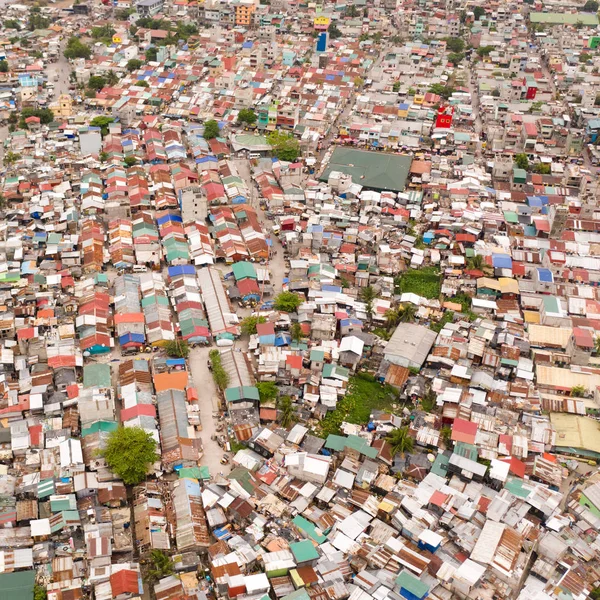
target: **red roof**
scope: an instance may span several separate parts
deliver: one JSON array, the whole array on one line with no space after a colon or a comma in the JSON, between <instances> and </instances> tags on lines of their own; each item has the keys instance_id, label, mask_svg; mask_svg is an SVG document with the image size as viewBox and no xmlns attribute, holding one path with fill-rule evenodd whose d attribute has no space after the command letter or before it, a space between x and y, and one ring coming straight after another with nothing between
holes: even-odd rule
<instances>
[{"instance_id":1,"label":"red roof","mask_svg":"<svg viewBox=\"0 0 600 600\"><path fill-rule=\"evenodd\" d=\"M238 282L237 286L241 296L245 296L251 294L260 294L260 289L256 280L248 278Z\"/></svg>"},{"instance_id":2,"label":"red roof","mask_svg":"<svg viewBox=\"0 0 600 600\"><path fill-rule=\"evenodd\" d=\"M259 336L263 336L274 335L275 331L273 323L258 323L257 326L257 333Z\"/></svg>"},{"instance_id":3,"label":"red roof","mask_svg":"<svg viewBox=\"0 0 600 600\"><path fill-rule=\"evenodd\" d=\"M477 424L473 422L458 418L454 420L451 439L454 441L458 441L471 444L475 444L475 438L477 431Z\"/></svg>"},{"instance_id":4,"label":"red roof","mask_svg":"<svg viewBox=\"0 0 600 600\"><path fill-rule=\"evenodd\" d=\"M121 410L121 420L126 421L130 420L139 416L143 416L156 417L156 409L154 405L150 404L138 404L134 406L126 409Z\"/></svg>"},{"instance_id":5,"label":"red roof","mask_svg":"<svg viewBox=\"0 0 600 600\"><path fill-rule=\"evenodd\" d=\"M132 570L124 569L110 575L110 581L113 598L126 593L134 594L141 594L139 583L139 576L137 572Z\"/></svg>"},{"instance_id":6,"label":"red roof","mask_svg":"<svg viewBox=\"0 0 600 600\"><path fill-rule=\"evenodd\" d=\"M448 499L448 495L445 494L437 490L432 494L432 495L429 502L437 506L443 506L444 502Z\"/></svg>"},{"instance_id":7,"label":"red roof","mask_svg":"<svg viewBox=\"0 0 600 600\"><path fill-rule=\"evenodd\" d=\"M297 355L288 355L286 359L286 365L288 365L293 369L301 370L302 366L302 357Z\"/></svg>"}]
</instances>

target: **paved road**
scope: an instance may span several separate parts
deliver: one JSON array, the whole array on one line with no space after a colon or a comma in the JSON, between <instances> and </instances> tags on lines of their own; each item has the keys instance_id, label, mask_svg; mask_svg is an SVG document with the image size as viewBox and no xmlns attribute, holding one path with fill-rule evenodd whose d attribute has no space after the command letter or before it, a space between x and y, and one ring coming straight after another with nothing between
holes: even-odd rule
<instances>
[{"instance_id":1,"label":"paved road","mask_svg":"<svg viewBox=\"0 0 600 600\"><path fill-rule=\"evenodd\" d=\"M214 476L220 472L227 474L229 470L229 465L221 465L220 461L225 451L211 437L216 431L218 420L213 417L213 412L219 412L219 402L217 392L212 375L207 366L209 353L212 348L208 347L190 349L189 366L194 385L198 391L201 423L203 428L200 434L204 451L201 464L209 468L210 473Z\"/></svg>"}]
</instances>

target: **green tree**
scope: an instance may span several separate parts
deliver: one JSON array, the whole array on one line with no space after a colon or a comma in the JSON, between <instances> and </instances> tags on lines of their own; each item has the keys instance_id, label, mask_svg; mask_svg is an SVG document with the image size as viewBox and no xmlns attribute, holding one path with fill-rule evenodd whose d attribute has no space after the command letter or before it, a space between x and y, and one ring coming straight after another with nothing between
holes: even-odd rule
<instances>
[{"instance_id":1,"label":"green tree","mask_svg":"<svg viewBox=\"0 0 600 600\"><path fill-rule=\"evenodd\" d=\"M41 10L39 6L33 6L30 10L27 27L31 31L42 29L46 29L50 24L50 20L41 14Z\"/></svg>"},{"instance_id":2,"label":"green tree","mask_svg":"<svg viewBox=\"0 0 600 600\"><path fill-rule=\"evenodd\" d=\"M596 13L598 12L599 7L599 3L595 0L587 0L583 7L583 12Z\"/></svg>"},{"instance_id":3,"label":"green tree","mask_svg":"<svg viewBox=\"0 0 600 600\"><path fill-rule=\"evenodd\" d=\"M36 584L34 585L33 596L33 600L47 600L47 590L43 586Z\"/></svg>"},{"instance_id":4,"label":"green tree","mask_svg":"<svg viewBox=\"0 0 600 600\"><path fill-rule=\"evenodd\" d=\"M101 133L102 137L107 136L109 129L109 125L114 122L114 118L107 116L98 116L93 118L90 122L90 126L94 127L98 127L101 129Z\"/></svg>"},{"instance_id":5,"label":"green tree","mask_svg":"<svg viewBox=\"0 0 600 600\"><path fill-rule=\"evenodd\" d=\"M467 264L469 269L476 270L483 270L486 265L485 264L484 257L481 255L475 255L468 259Z\"/></svg>"},{"instance_id":6,"label":"green tree","mask_svg":"<svg viewBox=\"0 0 600 600\"><path fill-rule=\"evenodd\" d=\"M141 68L143 64L142 60L135 58L131 58L127 63L126 67L129 72L132 72L137 70Z\"/></svg>"},{"instance_id":7,"label":"green tree","mask_svg":"<svg viewBox=\"0 0 600 600\"><path fill-rule=\"evenodd\" d=\"M599 336L594 339L594 349L597 356L600 355L600 336Z\"/></svg>"},{"instance_id":8,"label":"green tree","mask_svg":"<svg viewBox=\"0 0 600 600\"><path fill-rule=\"evenodd\" d=\"M113 35L117 32L115 30L110 24L105 24L105 25L93 27L91 30L91 37L96 40L112 40Z\"/></svg>"},{"instance_id":9,"label":"green tree","mask_svg":"<svg viewBox=\"0 0 600 600\"><path fill-rule=\"evenodd\" d=\"M457 37L447 37L443 39L446 43L446 47L448 51L456 53L462 53L465 47L464 39Z\"/></svg>"},{"instance_id":10,"label":"green tree","mask_svg":"<svg viewBox=\"0 0 600 600\"><path fill-rule=\"evenodd\" d=\"M9 151L5 153L3 161L5 166L9 167L21 159L21 155L17 153L10 151Z\"/></svg>"},{"instance_id":11,"label":"green tree","mask_svg":"<svg viewBox=\"0 0 600 600\"><path fill-rule=\"evenodd\" d=\"M109 157L108 153L104 152L106 151L101 151L99 154L99 161L103 163L107 161Z\"/></svg>"},{"instance_id":12,"label":"green tree","mask_svg":"<svg viewBox=\"0 0 600 600\"><path fill-rule=\"evenodd\" d=\"M0 60L0 72L5 73L7 73L9 70L9 65L7 61L5 60Z\"/></svg>"},{"instance_id":13,"label":"green tree","mask_svg":"<svg viewBox=\"0 0 600 600\"><path fill-rule=\"evenodd\" d=\"M437 402L437 398L436 394L432 390L428 390L421 399L421 406L424 411L428 413L432 412L435 407Z\"/></svg>"},{"instance_id":14,"label":"green tree","mask_svg":"<svg viewBox=\"0 0 600 600\"><path fill-rule=\"evenodd\" d=\"M354 86L358 89L362 89L363 86L365 82L363 78L358 76L353 79Z\"/></svg>"},{"instance_id":15,"label":"green tree","mask_svg":"<svg viewBox=\"0 0 600 600\"><path fill-rule=\"evenodd\" d=\"M552 174L551 173L551 165L546 163L536 163L534 167L534 171L539 174L546 175Z\"/></svg>"},{"instance_id":16,"label":"green tree","mask_svg":"<svg viewBox=\"0 0 600 600\"><path fill-rule=\"evenodd\" d=\"M480 6L476 6L473 10L475 20L478 21L486 12L484 8Z\"/></svg>"},{"instance_id":17,"label":"green tree","mask_svg":"<svg viewBox=\"0 0 600 600\"><path fill-rule=\"evenodd\" d=\"M570 396L576 398L581 398L585 396L586 392L586 388L582 385L577 385L579 386L574 386L570 391Z\"/></svg>"},{"instance_id":18,"label":"green tree","mask_svg":"<svg viewBox=\"0 0 600 600\"><path fill-rule=\"evenodd\" d=\"M394 82L392 87L392 91L396 93L399 92L401 85L402 84L398 81L395 81L397 82Z\"/></svg>"},{"instance_id":19,"label":"green tree","mask_svg":"<svg viewBox=\"0 0 600 600\"><path fill-rule=\"evenodd\" d=\"M274 156L283 161L294 162L298 157L300 153L299 142L294 136L288 133L276 130L267 135L267 140L272 149Z\"/></svg>"},{"instance_id":20,"label":"green tree","mask_svg":"<svg viewBox=\"0 0 600 600\"><path fill-rule=\"evenodd\" d=\"M375 289L370 285L361 289L360 294L361 300L365 303L366 307L367 317L370 322L372 318L373 306L374 301L377 296Z\"/></svg>"},{"instance_id":21,"label":"green tree","mask_svg":"<svg viewBox=\"0 0 600 600\"><path fill-rule=\"evenodd\" d=\"M257 117L254 111L250 108L240 109L237 119L238 124L254 125L256 123Z\"/></svg>"},{"instance_id":22,"label":"green tree","mask_svg":"<svg viewBox=\"0 0 600 600\"><path fill-rule=\"evenodd\" d=\"M295 322L291 325L290 330L290 334L293 341L299 342L303 337L303 332L300 323L296 322Z\"/></svg>"},{"instance_id":23,"label":"green tree","mask_svg":"<svg viewBox=\"0 0 600 600\"><path fill-rule=\"evenodd\" d=\"M150 561L144 578L147 583L153 584L166 577L173 574L174 568L171 557L161 550L153 549L150 554Z\"/></svg>"},{"instance_id":24,"label":"green tree","mask_svg":"<svg viewBox=\"0 0 600 600\"><path fill-rule=\"evenodd\" d=\"M248 335L253 335L257 333L257 325L260 323L266 323L267 319L263 316L249 316L244 318L241 322L241 329L243 334Z\"/></svg>"},{"instance_id":25,"label":"green tree","mask_svg":"<svg viewBox=\"0 0 600 600\"><path fill-rule=\"evenodd\" d=\"M529 166L529 162L526 154L522 153L518 153L520 154L516 154L514 158L514 162L517 168L525 170L528 170Z\"/></svg>"},{"instance_id":26,"label":"green tree","mask_svg":"<svg viewBox=\"0 0 600 600\"><path fill-rule=\"evenodd\" d=\"M111 70L106 74L106 81L107 85L114 85L119 82L119 78L115 71Z\"/></svg>"},{"instance_id":27,"label":"green tree","mask_svg":"<svg viewBox=\"0 0 600 600\"><path fill-rule=\"evenodd\" d=\"M209 140L218 137L220 132L217 120L212 119L204 122L204 131L203 135L204 139Z\"/></svg>"},{"instance_id":28,"label":"green tree","mask_svg":"<svg viewBox=\"0 0 600 600\"><path fill-rule=\"evenodd\" d=\"M399 313L398 309L390 308L385 312L386 326L388 330L398 325L399 321Z\"/></svg>"},{"instance_id":29,"label":"green tree","mask_svg":"<svg viewBox=\"0 0 600 600\"><path fill-rule=\"evenodd\" d=\"M89 59L91 55L91 48L85 44L80 41L78 37L71 37L68 41L64 52L64 56L68 59L72 60L73 59L80 58Z\"/></svg>"},{"instance_id":30,"label":"green tree","mask_svg":"<svg viewBox=\"0 0 600 600\"><path fill-rule=\"evenodd\" d=\"M448 61L454 65L455 67L459 65L463 60L465 56L466 55L463 52L459 53L450 53L448 56Z\"/></svg>"},{"instance_id":31,"label":"green tree","mask_svg":"<svg viewBox=\"0 0 600 600\"><path fill-rule=\"evenodd\" d=\"M106 79L101 76L91 76L88 81L88 88L96 91L100 90L105 87L106 83Z\"/></svg>"},{"instance_id":32,"label":"green tree","mask_svg":"<svg viewBox=\"0 0 600 600\"><path fill-rule=\"evenodd\" d=\"M156 47L149 47L145 52L145 56L146 60L150 62L154 62L157 60L157 56L158 50Z\"/></svg>"},{"instance_id":33,"label":"green tree","mask_svg":"<svg viewBox=\"0 0 600 600\"><path fill-rule=\"evenodd\" d=\"M412 437L410 437L408 427L403 427L392 430L385 439L391 444L391 451L394 456L399 453L403 455L407 452L411 452L414 445L414 441Z\"/></svg>"},{"instance_id":34,"label":"green tree","mask_svg":"<svg viewBox=\"0 0 600 600\"><path fill-rule=\"evenodd\" d=\"M144 80L141 80L136 83L137 87L148 88L149 86L148 82Z\"/></svg>"},{"instance_id":35,"label":"green tree","mask_svg":"<svg viewBox=\"0 0 600 600\"><path fill-rule=\"evenodd\" d=\"M259 394L260 400L261 405L271 403L277 399L279 390L275 382L269 381L259 382L256 386L258 390Z\"/></svg>"},{"instance_id":36,"label":"green tree","mask_svg":"<svg viewBox=\"0 0 600 600\"><path fill-rule=\"evenodd\" d=\"M398 310L399 312L399 323L411 323L414 321L416 313L416 308L413 304L407 303L400 306Z\"/></svg>"},{"instance_id":37,"label":"green tree","mask_svg":"<svg viewBox=\"0 0 600 600\"><path fill-rule=\"evenodd\" d=\"M19 125L20 128L26 128L25 120L31 116L39 117L41 124L48 124L54 120L54 114L52 110L48 109L38 109L30 107L27 107L22 110Z\"/></svg>"},{"instance_id":38,"label":"green tree","mask_svg":"<svg viewBox=\"0 0 600 600\"><path fill-rule=\"evenodd\" d=\"M124 163L126 167L131 167L137 164L137 160L135 156L129 155L124 158Z\"/></svg>"},{"instance_id":39,"label":"green tree","mask_svg":"<svg viewBox=\"0 0 600 600\"><path fill-rule=\"evenodd\" d=\"M443 426L440 432L440 436L446 447L447 448L448 448L451 441L452 429L448 426Z\"/></svg>"},{"instance_id":40,"label":"green tree","mask_svg":"<svg viewBox=\"0 0 600 600\"><path fill-rule=\"evenodd\" d=\"M350 18L354 18L358 16L358 10L354 5L350 5L345 8L344 13L345 16Z\"/></svg>"},{"instance_id":41,"label":"green tree","mask_svg":"<svg viewBox=\"0 0 600 600\"><path fill-rule=\"evenodd\" d=\"M280 423L283 428L286 429L293 423L294 419L294 409L292 401L289 396L284 396L278 401L279 419Z\"/></svg>"},{"instance_id":42,"label":"green tree","mask_svg":"<svg viewBox=\"0 0 600 600\"><path fill-rule=\"evenodd\" d=\"M288 291L284 291L277 295L274 301L274 308L279 311L290 313L296 312L298 308L303 302L303 298L296 294L292 292Z\"/></svg>"},{"instance_id":43,"label":"green tree","mask_svg":"<svg viewBox=\"0 0 600 600\"><path fill-rule=\"evenodd\" d=\"M482 46L478 48L476 52L478 56L483 57L487 56L493 51L495 47L492 45L485 45L487 46Z\"/></svg>"},{"instance_id":44,"label":"green tree","mask_svg":"<svg viewBox=\"0 0 600 600\"><path fill-rule=\"evenodd\" d=\"M335 23L332 23L328 28L329 37L332 41L339 38L343 35Z\"/></svg>"},{"instance_id":45,"label":"green tree","mask_svg":"<svg viewBox=\"0 0 600 600\"><path fill-rule=\"evenodd\" d=\"M438 95L444 99L448 99L455 91L453 87L449 86L440 83L436 83L431 85L428 91L431 93Z\"/></svg>"},{"instance_id":46,"label":"green tree","mask_svg":"<svg viewBox=\"0 0 600 600\"><path fill-rule=\"evenodd\" d=\"M179 338L168 341L165 346L165 350L168 356L175 358L188 358L190 351L189 345L187 341Z\"/></svg>"},{"instance_id":47,"label":"green tree","mask_svg":"<svg viewBox=\"0 0 600 600\"><path fill-rule=\"evenodd\" d=\"M216 349L214 349L209 352L209 358L211 362L212 373L215 384L219 390L224 391L227 387L229 383L229 376L222 365L220 352Z\"/></svg>"},{"instance_id":48,"label":"green tree","mask_svg":"<svg viewBox=\"0 0 600 600\"><path fill-rule=\"evenodd\" d=\"M19 21L15 19L8 19L3 22L4 29L14 29L20 32L21 28L21 25Z\"/></svg>"},{"instance_id":49,"label":"green tree","mask_svg":"<svg viewBox=\"0 0 600 600\"><path fill-rule=\"evenodd\" d=\"M160 458L156 451L156 443L151 434L139 427L120 427L110 433L107 439L106 446L100 453L111 470L122 479L126 485L136 485L146 479L148 468Z\"/></svg>"}]
</instances>

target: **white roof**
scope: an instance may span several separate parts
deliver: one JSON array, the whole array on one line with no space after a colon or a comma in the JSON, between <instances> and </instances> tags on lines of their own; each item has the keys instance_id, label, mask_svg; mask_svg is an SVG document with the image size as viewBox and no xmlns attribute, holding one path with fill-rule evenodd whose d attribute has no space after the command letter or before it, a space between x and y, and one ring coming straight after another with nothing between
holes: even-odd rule
<instances>
[{"instance_id":1,"label":"white roof","mask_svg":"<svg viewBox=\"0 0 600 600\"><path fill-rule=\"evenodd\" d=\"M470 586L475 585L484 574L486 570L486 567L477 563L470 559L466 559L455 572L454 577L465 582Z\"/></svg>"},{"instance_id":2,"label":"white roof","mask_svg":"<svg viewBox=\"0 0 600 600\"><path fill-rule=\"evenodd\" d=\"M363 351L364 346L364 342L356 336L346 336L341 340L340 347L340 352L350 351L359 356L361 356Z\"/></svg>"},{"instance_id":3,"label":"white roof","mask_svg":"<svg viewBox=\"0 0 600 600\"><path fill-rule=\"evenodd\" d=\"M29 522L31 529L31 536L34 537L50 535L51 534L50 521L47 517L46 519L34 519Z\"/></svg>"}]
</instances>

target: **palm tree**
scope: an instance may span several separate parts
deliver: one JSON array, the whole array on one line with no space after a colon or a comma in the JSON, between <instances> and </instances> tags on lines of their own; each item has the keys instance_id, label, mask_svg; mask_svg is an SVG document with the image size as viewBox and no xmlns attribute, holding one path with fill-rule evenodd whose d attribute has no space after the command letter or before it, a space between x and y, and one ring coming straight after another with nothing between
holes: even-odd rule
<instances>
[{"instance_id":1,"label":"palm tree","mask_svg":"<svg viewBox=\"0 0 600 600\"><path fill-rule=\"evenodd\" d=\"M594 343L594 347L596 355L600 355L600 336L599 336L595 338Z\"/></svg>"},{"instance_id":2,"label":"palm tree","mask_svg":"<svg viewBox=\"0 0 600 600\"><path fill-rule=\"evenodd\" d=\"M413 322L417 311L416 307L412 304L403 304L399 309L399 322L404 323L408 323Z\"/></svg>"},{"instance_id":3,"label":"palm tree","mask_svg":"<svg viewBox=\"0 0 600 600\"><path fill-rule=\"evenodd\" d=\"M162 551L156 549L151 551L150 558L150 564L146 573L146 579L150 582L156 582L172 574L174 570L172 561L169 555Z\"/></svg>"},{"instance_id":4,"label":"palm tree","mask_svg":"<svg viewBox=\"0 0 600 600\"><path fill-rule=\"evenodd\" d=\"M578 398L582 398L585 396L586 392L586 388L582 385L577 385L579 386L574 386L570 391L570 396L573 397Z\"/></svg>"},{"instance_id":5,"label":"palm tree","mask_svg":"<svg viewBox=\"0 0 600 600\"><path fill-rule=\"evenodd\" d=\"M394 327L398 324L400 315L398 309L390 308L385 312L386 324L386 329L390 329Z\"/></svg>"},{"instance_id":6,"label":"palm tree","mask_svg":"<svg viewBox=\"0 0 600 600\"><path fill-rule=\"evenodd\" d=\"M402 428L397 428L391 431L385 439L390 443L392 455L395 455L399 453L403 455L407 452L411 452L413 448L414 442L413 438L410 437L408 427L400 427Z\"/></svg>"},{"instance_id":7,"label":"palm tree","mask_svg":"<svg viewBox=\"0 0 600 600\"><path fill-rule=\"evenodd\" d=\"M283 428L287 429L292 423L294 419L294 409L292 401L289 396L282 396L278 403L278 407L280 414L280 423Z\"/></svg>"},{"instance_id":8,"label":"palm tree","mask_svg":"<svg viewBox=\"0 0 600 600\"><path fill-rule=\"evenodd\" d=\"M362 300L366 305L367 317L369 321L372 319L373 303L377 295L376 290L370 285L362 289L360 294Z\"/></svg>"},{"instance_id":9,"label":"palm tree","mask_svg":"<svg viewBox=\"0 0 600 600\"><path fill-rule=\"evenodd\" d=\"M484 259L482 255L475 255L468 260L468 265L470 269L475 270L481 270L485 267L485 263Z\"/></svg>"}]
</instances>

